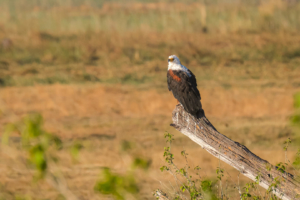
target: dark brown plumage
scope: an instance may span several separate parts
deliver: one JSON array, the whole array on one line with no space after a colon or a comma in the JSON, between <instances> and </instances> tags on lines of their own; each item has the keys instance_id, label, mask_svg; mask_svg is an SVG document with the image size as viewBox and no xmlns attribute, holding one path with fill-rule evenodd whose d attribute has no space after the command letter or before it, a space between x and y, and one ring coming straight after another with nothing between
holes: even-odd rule
<instances>
[{"instance_id":1,"label":"dark brown plumage","mask_svg":"<svg viewBox=\"0 0 300 200\"><path fill-rule=\"evenodd\" d=\"M186 111L192 115L196 117L197 117L198 112L202 110L202 106L200 101L201 97L199 92L197 88L197 84L195 76L189 69L188 72L181 70L175 70L169 69L167 75L168 89L172 92L174 96L183 106Z\"/></svg>"}]
</instances>

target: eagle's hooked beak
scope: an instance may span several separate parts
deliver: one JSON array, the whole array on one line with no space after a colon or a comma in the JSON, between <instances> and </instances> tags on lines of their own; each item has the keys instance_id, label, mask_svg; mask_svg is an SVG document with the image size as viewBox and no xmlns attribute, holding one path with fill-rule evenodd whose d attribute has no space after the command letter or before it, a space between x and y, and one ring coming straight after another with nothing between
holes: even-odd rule
<instances>
[{"instance_id":1,"label":"eagle's hooked beak","mask_svg":"<svg viewBox=\"0 0 300 200\"><path fill-rule=\"evenodd\" d=\"M169 57L168 62L170 62L174 61L174 58L170 58Z\"/></svg>"}]
</instances>

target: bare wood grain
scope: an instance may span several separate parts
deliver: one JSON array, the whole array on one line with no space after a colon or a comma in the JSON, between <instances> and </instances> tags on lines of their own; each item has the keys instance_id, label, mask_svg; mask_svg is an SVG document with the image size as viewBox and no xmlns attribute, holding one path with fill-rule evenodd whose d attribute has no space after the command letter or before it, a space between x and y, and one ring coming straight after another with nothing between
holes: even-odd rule
<instances>
[{"instance_id":1,"label":"bare wood grain","mask_svg":"<svg viewBox=\"0 0 300 200\"><path fill-rule=\"evenodd\" d=\"M239 171L244 175L254 181L256 177L260 174L260 181L259 185L266 189L268 189L270 185L274 180L274 178L278 177L280 181L279 187L273 191L277 196L284 200L297 199L300 194L300 183L296 181L293 175L286 172L283 173L278 170L276 166L271 165L268 161L262 159L253 153L246 147L228 138L224 135L218 132L205 116L204 111L200 113L196 118L189 114L183 108L179 103L174 110L172 116L173 122L172 126L198 144L215 157L219 158ZM266 170L268 165L271 169L270 171Z\"/></svg>"}]
</instances>

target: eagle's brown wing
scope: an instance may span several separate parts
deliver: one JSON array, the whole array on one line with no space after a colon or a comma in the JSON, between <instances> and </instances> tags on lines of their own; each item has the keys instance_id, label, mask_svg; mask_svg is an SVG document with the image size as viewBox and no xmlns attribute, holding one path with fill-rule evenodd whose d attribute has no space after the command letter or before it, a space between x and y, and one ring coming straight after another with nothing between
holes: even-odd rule
<instances>
[{"instance_id":1,"label":"eagle's brown wing","mask_svg":"<svg viewBox=\"0 0 300 200\"><path fill-rule=\"evenodd\" d=\"M186 111L195 116L197 116L198 111L202 109L202 106L200 100L201 99L200 94L197 88L196 78L192 72L190 76L185 72L180 70L169 70L167 74L168 89L172 92L174 96L183 106Z\"/></svg>"}]
</instances>

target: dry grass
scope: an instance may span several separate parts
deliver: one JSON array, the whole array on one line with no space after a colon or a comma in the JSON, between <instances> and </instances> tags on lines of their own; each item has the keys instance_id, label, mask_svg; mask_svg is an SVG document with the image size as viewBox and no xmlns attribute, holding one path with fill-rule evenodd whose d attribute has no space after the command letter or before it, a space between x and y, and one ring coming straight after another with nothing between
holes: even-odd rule
<instances>
[{"instance_id":1,"label":"dry grass","mask_svg":"<svg viewBox=\"0 0 300 200\"><path fill-rule=\"evenodd\" d=\"M133 153L152 160L151 167L147 173L139 172L137 176L141 186L141 199L152 199L151 192L159 186L161 181L168 185L169 176L160 172L159 168L163 163L164 132L168 131L175 135L174 151L179 155L180 150L185 149L189 155L191 167L199 165L204 175L210 178L216 177L214 169L218 166L218 161L185 137L170 127L172 111L176 102L167 90L166 81L167 55L177 54L185 65L193 71L197 78L206 115L220 132L233 139L246 145L253 152L274 164L284 161L284 153L280 145L289 137L299 137L289 127L289 117L293 112L293 94L299 90L300 59L299 18L299 3L284 3L275 0L257 4L242 2L225 3L221 0L206 4L194 3L104 3L99 6L93 1L85 1L76 6L70 1L63 3L59 1L43 1L38 5L29 2L26 6L20 1L1 1L0 14L0 93L0 129L3 133L5 124L17 121L28 113L37 112L43 114L46 129L60 136L68 144L79 140L84 146L76 163L70 156L66 147L59 154L61 166L71 190L82 199L102 199L93 192L93 187L102 167L111 167L115 172L124 173L132 158L119 149L123 139L135 143ZM16 151L19 136L13 135L11 149L2 148L0 163L0 189L3 199L15 199L17 195L27 195L35 199L60 199L59 194L46 183L33 184L31 179L32 171L22 164ZM231 174L231 183L237 183L237 172L227 165L223 167ZM291 161L296 147L287 155ZM183 159L178 157L178 163L184 163Z\"/></svg>"},{"instance_id":2,"label":"dry grass","mask_svg":"<svg viewBox=\"0 0 300 200\"><path fill-rule=\"evenodd\" d=\"M218 167L218 161L185 137L169 127L171 112L176 102L169 93L152 90L136 90L134 86L104 86L100 84L84 85L62 85L3 88L1 92L1 124L15 121L27 113L38 112L44 116L46 129L51 131L62 137L65 142L80 141L85 145L80 154L78 162L74 163L68 153L68 149L62 150L59 156L63 171L67 176L67 181L71 189L75 194L84 199L96 198L91 186L95 182L102 167L110 167L115 170L122 173L130 161L120 150L121 141L128 140L135 144L134 154L153 160L149 173L139 173L138 177L142 186L141 194L143 198L147 199L151 197L151 190L159 186L161 181L168 185L168 180L173 179L167 175L162 176L159 168L163 163L162 152L165 145L163 137L164 130L175 134L175 142L173 148L176 154L180 155L180 150L184 149L189 153L190 163L192 167L200 164L204 176L215 177L213 168ZM243 89L234 89L214 88L212 89L200 89L203 97L203 104L206 114L220 131L229 137L246 145L257 154L275 164L284 160L284 153L280 146L285 139L293 135L286 126L288 118L292 111L292 96L294 89L285 90L270 88L254 92ZM46 195L50 198L57 198L58 194L45 183L33 186L25 183L30 183L30 172L22 168L10 155L2 157L2 170L6 171L1 177L4 193L11 192L15 194L27 194L36 198L41 198L45 193L35 193L36 190L49 190ZM237 181L237 172L228 166L224 166L234 181ZM21 174L25 182L20 184L20 179L13 175L17 173ZM294 149L288 155L292 161ZM178 163L184 163L183 159L178 157ZM9 166L17 166L9 170Z\"/></svg>"}]
</instances>

